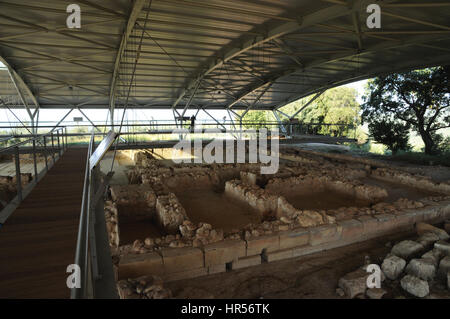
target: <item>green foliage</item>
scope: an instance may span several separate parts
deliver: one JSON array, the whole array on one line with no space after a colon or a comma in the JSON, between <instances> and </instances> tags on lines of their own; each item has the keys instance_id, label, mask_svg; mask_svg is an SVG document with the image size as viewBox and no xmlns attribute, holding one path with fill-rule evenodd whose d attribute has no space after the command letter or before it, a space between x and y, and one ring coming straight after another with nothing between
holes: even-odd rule
<instances>
[{"instance_id":1,"label":"green foliage","mask_svg":"<svg viewBox=\"0 0 450 319\"><path fill-rule=\"evenodd\" d=\"M386 145L389 150L395 155L399 150L408 150L412 147L408 144L409 139L409 135L410 125L399 122L392 121L385 119L386 120L374 121L369 122L369 131L372 137L378 142Z\"/></svg>"},{"instance_id":2,"label":"green foliage","mask_svg":"<svg viewBox=\"0 0 450 319\"><path fill-rule=\"evenodd\" d=\"M340 87L326 91L318 98L295 117L301 123L312 123L317 125L309 126L309 133L337 136L348 136L354 133L354 129L349 129L348 127L332 126L327 126L322 124L337 124L358 125L360 122L360 108L356 99L357 93L355 89L344 87ZM243 121L249 121L259 123L276 120L272 113L268 111L249 111L245 116ZM281 110L287 114L293 114L307 103L311 98L311 96L284 106ZM259 128L265 126L261 124L259 125L243 125L247 128ZM283 117L284 123L287 119ZM242 114L242 111L237 114Z\"/></svg>"},{"instance_id":3,"label":"green foliage","mask_svg":"<svg viewBox=\"0 0 450 319\"><path fill-rule=\"evenodd\" d=\"M450 154L450 136L445 137L447 138L442 138L441 142L439 144L438 148L442 153L446 153Z\"/></svg>"},{"instance_id":4,"label":"green foliage","mask_svg":"<svg viewBox=\"0 0 450 319\"><path fill-rule=\"evenodd\" d=\"M345 87L338 87L326 91L322 95L295 117L302 123L313 123L321 125L317 132L319 134L337 136L349 136L353 130L343 126L325 126L322 124L344 124L357 126L360 122L360 107L357 101L357 90ZM288 114L293 114L299 109L312 97L308 97L285 106L282 111Z\"/></svg>"},{"instance_id":5,"label":"green foliage","mask_svg":"<svg viewBox=\"0 0 450 319\"><path fill-rule=\"evenodd\" d=\"M420 135L425 145L425 152L428 154L436 153L438 144L436 131L450 126L450 66L411 71L405 73L393 74L376 78L368 83L367 93L364 98L366 102L362 105L363 113L363 120L369 123L374 122L379 122L387 118L391 118L391 123L397 123L400 121L408 125Z\"/></svg>"},{"instance_id":6,"label":"green foliage","mask_svg":"<svg viewBox=\"0 0 450 319\"><path fill-rule=\"evenodd\" d=\"M264 123L269 121L273 121L275 120L271 112L267 111L250 111L248 112L247 112L243 119L243 127L246 129L259 129L265 127ZM243 111L239 111L237 112L240 116L241 115L245 112ZM244 123L246 122L250 123L248 124ZM238 119L235 120L238 121Z\"/></svg>"}]
</instances>

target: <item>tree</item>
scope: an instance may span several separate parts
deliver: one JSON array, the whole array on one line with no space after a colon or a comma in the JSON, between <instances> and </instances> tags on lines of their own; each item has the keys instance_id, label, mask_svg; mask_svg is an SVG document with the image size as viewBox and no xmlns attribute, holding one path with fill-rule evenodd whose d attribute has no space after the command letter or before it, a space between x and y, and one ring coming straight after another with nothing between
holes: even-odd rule
<instances>
[{"instance_id":1,"label":"tree","mask_svg":"<svg viewBox=\"0 0 450 319\"><path fill-rule=\"evenodd\" d=\"M381 143L387 146L388 149L392 151L393 154L397 153L400 150L406 150L410 149L409 140L409 135L410 125L407 123L402 123L397 121L393 121L388 119L385 119L377 121L376 120L369 123L369 132L377 142Z\"/></svg>"},{"instance_id":2,"label":"tree","mask_svg":"<svg viewBox=\"0 0 450 319\"><path fill-rule=\"evenodd\" d=\"M349 127L343 126L327 126L322 124L337 124L358 125L360 122L360 107L357 101L357 90L345 87L338 87L326 91L312 103L295 117L302 123L310 123L315 124L310 127L309 133L316 133L325 135L344 136L348 135L350 131ZM259 123L276 121L271 111L249 111L245 116L243 120ZM312 95L303 99L291 103L280 109L286 114L293 114L311 99ZM243 125L247 128L260 128L261 125ZM287 117L282 117L283 122L287 121ZM239 111L238 114L241 114L245 111Z\"/></svg>"},{"instance_id":3,"label":"tree","mask_svg":"<svg viewBox=\"0 0 450 319\"><path fill-rule=\"evenodd\" d=\"M345 126L327 126L322 124L343 124L357 126L360 122L360 106L357 100L357 90L346 87L338 87L326 91L310 105L295 117L302 123L311 123L318 124L318 133L326 135L345 136L350 133L350 129ZM288 114L292 114L308 101L311 97L289 104L282 111Z\"/></svg>"},{"instance_id":4,"label":"tree","mask_svg":"<svg viewBox=\"0 0 450 319\"><path fill-rule=\"evenodd\" d=\"M243 127L247 129L258 129L263 127L265 122L273 120L271 118L270 120L269 112L265 111L250 111L245 114L245 115L243 119L244 123L243 123ZM246 111L239 111L237 112L240 116L241 115ZM239 122L239 120L236 116L235 121ZM250 122L247 124L244 122ZM262 124L257 124L257 123L261 123Z\"/></svg>"},{"instance_id":5,"label":"tree","mask_svg":"<svg viewBox=\"0 0 450 319\"><path fill-rule=\"evenodd\" d=\"M437 131L443 128L450 127L450 66L445 66L389 75L376 78L368 83L368 92L364 98L365 102L362 106L363 112L363 120L369 123L379 122L387 117L390 117L409 125L413 129L419 133L425 145L425 154L434 154L437 150L437 140L438 136Z\"/></svg>"}]
</instances>

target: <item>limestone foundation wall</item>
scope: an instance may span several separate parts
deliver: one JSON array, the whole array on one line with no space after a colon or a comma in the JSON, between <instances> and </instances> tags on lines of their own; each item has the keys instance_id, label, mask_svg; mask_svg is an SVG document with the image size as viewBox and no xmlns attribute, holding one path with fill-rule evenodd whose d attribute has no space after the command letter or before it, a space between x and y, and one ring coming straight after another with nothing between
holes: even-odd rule
<instances>
[{"instance_id":1,"label":"limestone foundation wall","mask_svg":"<svg viewBox=\"0 0 450 319\"><path fill-rule=\"evenodd\" d=\"M412 229L417 222L436 222L450 218L450 190L446 183L435 183L428 179L387 168L375 168L364 163L360 165L341 163L308 154L304 155L290 154L291 161L282 163L277 174L266 176L259 175L259 164L189 165L164 165L148 152L134 152L136 166L129 173L131 184L110 187L111 199L105 204L105 213L112 252L118 280L135 279L144 276L159 276L164 281L169 281L195 277L243 268L342 246L399 231ZM225 231L212 223L194 222L176 195L186 190L194 192L206 189L213 191L229 200L248 204L259 217L259 222L238 225L235 229ZM362 203L358 206L345 205L341 207L309 209L301 207L302 203L293 203L287 194L308 194L312 192L328 192L334 196L343 196ZM167 233L162 236L147 236L137 239L131 244L121 244L121 221L133 219L138 220L153 220L155 227L159 227ZM364 178L368 177L392 181L416 189L432 190L437 194L430 196L424 193L420 198L388 197L389 189L365 183ZM211 215L218 214L211 205ZM299 156L303 159L295 161Z\"/></svg>"}]
</instances>

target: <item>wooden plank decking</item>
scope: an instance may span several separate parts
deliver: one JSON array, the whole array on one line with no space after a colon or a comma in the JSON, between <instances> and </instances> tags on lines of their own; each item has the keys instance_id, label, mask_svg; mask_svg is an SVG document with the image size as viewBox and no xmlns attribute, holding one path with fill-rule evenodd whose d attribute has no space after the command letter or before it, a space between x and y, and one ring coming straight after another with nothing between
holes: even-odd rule
<instances>
[{"instance_id":1,"label":"wooden plank decking","mask_svg":"<svg viewBox=\"0 0 450 319\"><path fill-rule=\"evenodd\" d=\"M66 285L66 267L74 262L78 226L81 204L86 156L88 151L84 148L73 148L67 150L56 164L36 186L29 195L9 218L0 230L0 298L69 298L70 292Z\"/></svg>"}]
</instances>

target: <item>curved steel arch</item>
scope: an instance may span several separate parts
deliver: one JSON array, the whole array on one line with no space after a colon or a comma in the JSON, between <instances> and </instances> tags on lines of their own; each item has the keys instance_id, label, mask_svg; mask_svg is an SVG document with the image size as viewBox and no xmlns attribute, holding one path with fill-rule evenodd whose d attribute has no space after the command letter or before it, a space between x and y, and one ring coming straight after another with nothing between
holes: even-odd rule
<instances>
[{"instance_id":1,"label":"curved steel arch","mask_svg":"<svg viewBox=\"0 0 450 319\"><path fill-rule=\"evenodd\" d=\"M295 73L301 71L309 69L335 61L351 58L358 56L361 57L362 55L377 52L394 49L399 47L415 45L425 43L429 41L441 39L443 36L436 36L432 38L425 36L418 36L410 39L399 44L398 43L390 45L377 45L371 48L370 47L361 52L358 51L350 55L345 54L337 55L331 58L325 59L307 64L302 65L300 68L289 69L270 77L270 79L261 84L260 83L255 86L251 86L243 94L236 98L236 100L229 104L227 108L229 108L237 103L249 95L259 90L265 86L271 84L276 84L276 81L284 77ZM314 91L297 95L293 98L288 98L281 106L278 105L274 108L277 109L296 100L323 90L324 87L331 88L345 83L334 82L332 85L317 87ZM370 74L366 74L362 78L358 77L360 79L365 78L369 78ZM356 81L356 78L346 81L348 83ZM446 63L441 57L438 57L439 61ZM436 62L430 61L427 65L432 65ZM449 36L442 38L445 39L449 39ZM377 73L372 72L370 73L376 75ZM425 58L421 59L425 61ZM408 62L402 63L407 64ZM390 71L397 71L393 70Z\"/></svg>"},{"instance_id":2,"label":"curved steel arch","mask_svg":"<svg viewBox=\"0 0 450 319\"><path fill-rule=\"evenodd\" d=\"M343 5L336 5L322 9L299 18L299 22L288 22L269 30L265 36L258 36L244 42L242 46L233 48L224 53L222 59L215 59L205 66L204 66L199 69L206 69L206 71L202 72L197 78L190 82L188 84L185 90L183 90L173 104L171 108L175 108L188 91L190 90L200 81L206 76L218 68L219 68L226 62L251 49L267 42L282 37L282 36L307 27L349 14L363 2L363 0L355 0L351 6Z\"/></svg>"},{"instance_id":3,"label":"curved steel arch","mask_svg":"<svg viewBox=\"0 0 450 319\"><path fill-rule=\"evenodd\" d=\"M137 20L145 4L146 0L136 0L133 4L127 23L125 30L121 38L120 46L117 52L115 61L114 65L113 74L111 79L109 100L109 104L111 123L113 122L115 105L115 101L117 84L117 80L119 76L120 65L131 34L135 26Z\"/></svg>"},{"instance_id":4,"label":"curved steel arch","mask_svg":"<svg viewBox=\"0 0 450 319\"><path fill-rule=\"evenodd\" d=\"M1 56L0 57L0 62L2 62L6 67L8 69L12 76L12 81L18 81L25 89L35 105L36 108L39 109L40 105L32 91L20 75L16 72L15 68L11 66L12 65ZM13 83L16 85L17 87L17 83ZM23 95L21 98L24 99ZM26 101L23 102L26 104Z\"/></svg>"}]
</instances>

